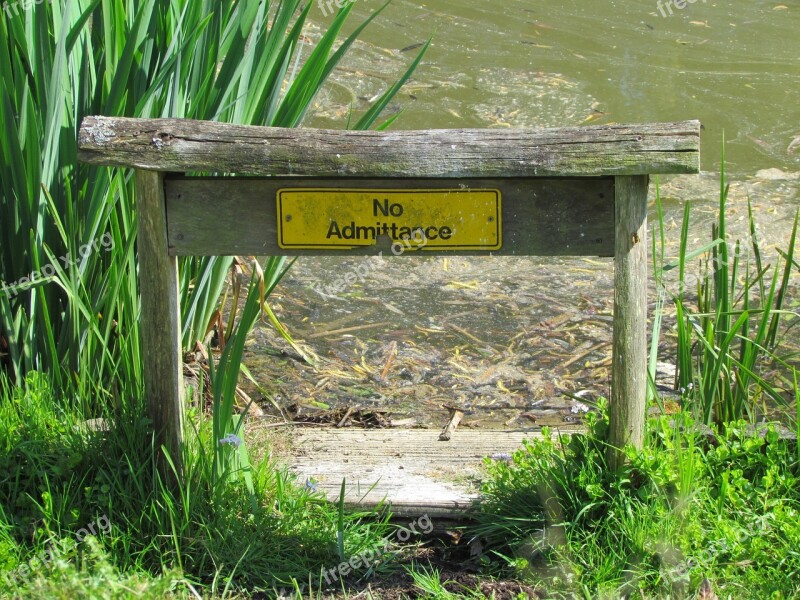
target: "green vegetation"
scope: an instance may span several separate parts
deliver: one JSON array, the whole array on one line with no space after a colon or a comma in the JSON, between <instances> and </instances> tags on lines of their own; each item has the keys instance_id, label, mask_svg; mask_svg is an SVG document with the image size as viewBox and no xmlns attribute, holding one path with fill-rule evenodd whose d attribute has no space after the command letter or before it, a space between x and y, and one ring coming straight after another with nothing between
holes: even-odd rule
<instances>
[{"instance_id":1,"label":"green vegetation","mask_svg":"<svg viewBox=\"0 0 800 600\"><path fill-rule=\"evenodd\" d=\"M210 415L200 406L189 413L183 480L178 488L161 480L155 467L150 426L143 414L136 275L136 217L130 173L77 164L76 134L81 119L88 114L192 118L293 127L301 123L320 87L379 9L335 47L353 4L346 4L311 49L302 34L312 1L248 2L240 0L71 0L43 4L0 18L0 152L0 345L0 597L73 598L275 596L280 588L317 597L326 586L321 571L380 546L392 532L388 514L349 513L275 467L269 456L254 456L241 441L243 418L232 410L246 337L262 310L278 325L265 300L290 265L277 256L262 263L232 257L187 259L180 263L184 350L194 350L214 328L225 343L208 363ZM678 260L665 264L663 220L654 245L659 296L653 327L651 363L653 405L662 404L653 377L661 339L675 334L680 412L650 420L645 451L628 450L630 463L616 473L604 465L605 414L591 415L588 434L527 443L509 462L490 462L484 502L471 535L483 541L486 574L509 573L563 596L691 596L706 578L716 591L735 597L791 597L800 594L800 449L773 426L751 431L746 423L794 409L795 430L800 429L800 393L791 357L782 348L789 289L799 265L794 255L797 217L789 244L776 263L768 265L750 213L751 239L728 250L725 219L727 185L722 173L719 220L709 245L688 250L689 208L685 214ZM408 571L422 597L451 598L457 595L434 567L414 565ZM406 71L352 126L361 129L376 126L380 113L419 64L427 44ZM252 278L246 292L229 272L245 268ZM696 286L689 285L692 260L701 260ZM674 328L661 332L671 317L667 300L675 307ZM677 270L677 292L668 293L670 273ZM479 598L482 592L465 586L458 595ZM232 309L225 324L222 311L230 292Z\"/></svg>"},{"instance_id":2,"label":"green vegetation","mask_svg":"<svg viewBox=\"0 0 800 600\"><path fill-rule=\"evenodd\" d=\"M777 355L781 317L797 314L784 310L791 279L800 211L796 214L787 250L780 252L776 264L766 264L751 206L749 204L749 240L736 240L731 254L727 238L726 209L729 188L725 177L723 148L718 218L712 229L712 242L696 250L688 251L688 240L691 205L685 204L678 260L664 265L664 234L662 217L659 237L654 235L655 279L660 291L653 330L650 371L653 377L667 284L664 277L668 271L678 267L677 293L671 293L676 312L677 351L676 356L677 370L676 389L682 390L682 405L704 423L722 425L728 422L745 418L754 419L759 416L759 403L764 395L772 404L786 405L786 398L780 386L791 388L791 381L769 383L763 376L765 362L782 363L787 374L792 372L782 356ZM688 261L700 257L699 276L687 273ZM689 304L693 293L696 307ZM661 217L660 196L657 209Z\"/></svg>"},{"instance_id":3,"label":"green vegetation","mask_svg":"<svg viewBox=\"0 0 800 600\"><path fill-rule=\"evenodd\" d=\"M800 468L796 442L782 439L774 428L765 426L758 433L748 432L744 422L729 423L720 434L707 438L688 415L684 414L650 420L644 452L629 451L630 463L619 473L610 472L605 465L605 444L601 441L607 424L602 418L592 418L590 433L561 440L546 439L528 442L509 462L490 464L491 477L484 486L486 500L474 533L488 540L494 549L486 558L513 568L518 575L537 583L555 597L692 597L706 578L720 597L747 598L793 598L800 592Z\"/></svg>"},{"instance_id":4,"label":"green vegetation","mask_svg":"<svg viewBox=\"0 0 800 600\"><path fill-rule=\"evenodd\" d=\"M89 404L86 411L123 403L141 391L135 251L136 220L132 178L126 170L94 168L78 164L76 138L81 119L88 115L186 118L289 127L300 124L319 89L362 31L383 9L378 9L333 51L353 4L342 9L312 49L307 48L302 32L312 4L293 0L277 2L113 0L74 0L37 5L0 19L0 118L6 131L0 138L0 248L0 273L8 286L0 287L0 336L6 363L17 382L31 369L49 373L57 389ZM192 350L217 321L220 299L234 257L207 257L181 260L181 302L185 350ZM352 124L354 128L368 129L416 67L427 48L426 44L405 75ZM262 268L268 282L284 271L285 259L273 259Z\"/></svg>"},{"instance_id":5,"label":"green vegetation","mask_svg":"<svg viewBox=\"0 0 800 600\"><path fill-rule=\"evenodd\" d=\"M126 597L127 586L146 591L151 598L168 589L182 596L192 587L221 595L225 589L252 592L288 585L292 578L307 581L318 576L321 567L339 563L337 537L340 531L346 555L355 555L376 544L391 531L386 519L364 514L342 514L312 490L296 486L291 478L264 459L249 469L249 486L237 484L241 474L233 460L213 479L214 451L220 445L214 437L212 424L196 415L190 417L202 426L184 456L185 482L176 492L158 478L152 461L153 449L148 443L147 424L134 415L124 416L110 431L93 431L83 426L73 411L62 411L44 377L33 373L0 406L0 507L0 564L8 577L0 577L0 596L72 598L77 597ZM111 530L77 544L76 532L106 515ZM52 544L61 549L55 561L38 561Z\"/></svg>"}]
</instances>

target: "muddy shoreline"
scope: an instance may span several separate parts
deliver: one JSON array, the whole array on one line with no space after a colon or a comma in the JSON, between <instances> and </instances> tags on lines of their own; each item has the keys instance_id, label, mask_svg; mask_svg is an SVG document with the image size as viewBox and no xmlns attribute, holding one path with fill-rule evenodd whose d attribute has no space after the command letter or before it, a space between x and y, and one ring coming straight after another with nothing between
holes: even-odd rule
<instances>
[{"instance_id":1,"label":"muddy shoreline","mask_svg":"<svg viewBox=\"0 0 800 600\"><path fill-rule=\"evenodd\" d=\"M383 258L306 257L298 260L271 297L273 309L297 341L317 358L314 366L304 363L267 324L259 325L249 341L245 361L271 401L254 388L248 389L268 413L279 419L272 400L285 408L284 417L335 421L350 407L353 418L341 425L361 425L359 414L377 413L404 426L443 427L453 405L467 412L461 427L516 428L579 424L587 408L610 392L613 260L597 258L473 257ZM787 246L792 217L799 204L796 183L790 179L761 178L732 184L727 215L731 241L747 237L747 197L751 198L762 245L770 255ZM719 180L711 175L662 178L660 187L665 213L666 259L676 256L683 204L692 202L691 248L709 242L711 223L717 214ZM660 359L666 363L659 379L665 390L669 387L672 340L669 314L661 340ZM348 272L360 274L350 286L333 285ZM789 308L798 313L797 287L789 295ZM657 292L651 279L649 293L651 315Z\"/></svg>"}]
</instances>

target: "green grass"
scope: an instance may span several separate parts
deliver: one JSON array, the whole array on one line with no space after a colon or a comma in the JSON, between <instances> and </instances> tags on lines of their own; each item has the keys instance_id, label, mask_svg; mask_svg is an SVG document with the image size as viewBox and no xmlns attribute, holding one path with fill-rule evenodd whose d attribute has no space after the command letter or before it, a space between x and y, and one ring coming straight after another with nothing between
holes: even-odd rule
<instances>
[{"instance_id":1,"label":"green grass","mask_svg":"<svg viewBox=\"0 0 800 600\"><path fill-rule=\"evenodd\" d=\"M612 473L605 467L603 433L608 424L600 417L592 421L590 432L559 441L548 439L531 441L513 455L512 463L489 463L490 478L484 485L485 502L478 516L480 524L471 532L490 545L485 561L503 565L557 597L691 597L706 577L720 597L747 598L792 598L800 592L800 472L795 443L781 439L774 429L765 428L761 435L745 432L745 422L731 423L712 443L700 434L686 413L649 421L644 452L629 451L630 463L622 473Z\"/></svg>"},{"instance_id":2,"label":"green grass","mask_svg":"<svg viewBox=\"0 0 800 600\"><path fill-rule=\"evenodd\" d=\"M434 569L428 569L424 567L414 567L408 570L415 584L420 591L423 598L434 600L453 600L459 596L448 591L442 583L440 573Z\"/></svg>"},{"instance_id":3,"label":"green grass","mask_svg":"<svg viewBox=\"0 0 800 600\"><path fill-rule=\"evenodd\" d=\"M67 545L81 528L106 514L111 530L96 538L96 549L82 543L65 551L57 573L40 564L32 577L12 578L11 584L0 577L0 595L38 597L34 590L53 574L53 587L63 577L91 589L94 580L108 579L121 585L129 579L161 589L166 583L185 592L189 585L220 594L227 585L230 591L251 593L318 577L321 567L339 564L341 550L347 559L378 543L392 531L385 516L340 511L315 492L297 485L289 475L266 459L249 466L251 487L231 483L223 488L208 475L215 463L210 449L218 446L210 420L201 418L199 434L185 451L185 482L177 491L160 480L154 466L145 423L134 414L122 416L116 428L106 432L92 432L78 426L78 416L58 410L47 379L32 373L10 401L0 402L1 446L0 458L0 563L6 571L15 571L43 553L50 542Z\"/></svg>"}]
</instances>

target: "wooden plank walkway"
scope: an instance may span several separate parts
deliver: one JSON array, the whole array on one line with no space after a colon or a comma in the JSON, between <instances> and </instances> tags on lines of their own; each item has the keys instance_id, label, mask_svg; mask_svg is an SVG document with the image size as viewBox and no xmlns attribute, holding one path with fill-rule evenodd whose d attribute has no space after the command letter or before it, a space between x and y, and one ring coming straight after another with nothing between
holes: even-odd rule
<instances>
[{"instance_id":1,"label":"wooden plank walkway","mask_svg":"<svg viewBox=\"0 0 800 600\"><path fill-rule=\"evenodd\" d=\"M278 460L298 475L300 481L312 480L331 502L339 502L342 479L346 480L345 505L351 508L374 508L383 502L388 503L396 516L420 516L425 514L442 518L461 518L477 498L479 482L483 472L483 458L518 450L524 438L542 437L540 431L457 430L449 442L438 441L440 429L326 429L302 429L293 434L293 448ZM580 430L569 426L558 429L562 433L573 433Z\"/></svg>"}]
</instances>

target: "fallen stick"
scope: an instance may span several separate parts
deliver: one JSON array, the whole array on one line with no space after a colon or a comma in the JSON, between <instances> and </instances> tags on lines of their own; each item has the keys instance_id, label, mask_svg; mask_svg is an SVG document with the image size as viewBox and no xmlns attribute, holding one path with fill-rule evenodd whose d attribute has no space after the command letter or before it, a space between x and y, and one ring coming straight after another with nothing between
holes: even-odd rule
<instances>
[{"instance_id":1,"label":"fallen stick","mask_svg":"<svg viewBox=\"0 0 800 600\"><path fill-rule=\"evenodd\" d=\"M393 363L397 352L397 345L396 341L392 341L389 347L387 360L383 369L380 376L380 380L384 382Z\"/></svg>"},{"instance_id":2,"label":"fallen stick","mask_svg":"<svg viewBox=\"0 0 800 600\"><path fill-rule=\"evenodd\" d=\"M335 427L340 428L344 427L346 422L352 413L354 409L351 405L350 407L348 407L346 412L344 416L338 423Z\"/></svg>"},{"instance_id":3,"label":"fallen stick","mask_svg":"<svg viewBox=\"0 0 800 600\"><path fill-rule=\"evenodd\" d=\"M449 421L439 436L439 441L449 441L453 433L462 419L465 413L462 411L455 408L450 408L450 417Z\"/></svg>"},{"instance_id":4,"label":"fallen stick","mask_svg":"<svg viewBox=\"0 0 800 600\"><path fill-rule=\"evenodd\" d=\"M568 360L561 365L561 368L565 368L585 358L597 350L605 346L610 344L610 342L601 342L601 343L594 345L587 350L572 358Z\"/></svg>"},{"instance_id":5,"label":"fallen stick","mask_svg":"<svg viewBox=\"0 0 800 600\"><path fill-rule=\"evenodd\" d=\"M275 423L259 424L258 427L267 428L274 428L292 426L302 426L325 427L329 427L331 423L322 423L307 421L285 421L287 422Z\"/></svg>"},{"instance_id":6,"label":"fallen stick","mask_svg":"<svg viewBox=\"0 0 800 600\"><path fill-rule=\"evenodd\" d=\"M355 326L348 327L334 330L330 330L314 333L306 336L306 339L311 339L323 337L367 329L369 328L382 327L395 324L392 322L388 321L386 322L374 323Z\"/></svg>"},{"instance_id":7,"label":"fallen stick","mask_svg":"<svg viewBox=\"0 0 800 600\"><path fill-rule=\"evenodd\" d=\"M478 344L483 345L489 345L484 342L464 329L452 323L448 323L448 326L457 332L463 335Z\"/></svg>"}]
</instances>

